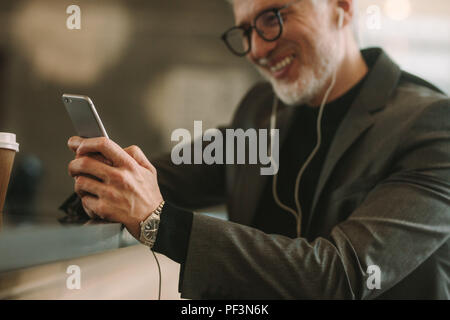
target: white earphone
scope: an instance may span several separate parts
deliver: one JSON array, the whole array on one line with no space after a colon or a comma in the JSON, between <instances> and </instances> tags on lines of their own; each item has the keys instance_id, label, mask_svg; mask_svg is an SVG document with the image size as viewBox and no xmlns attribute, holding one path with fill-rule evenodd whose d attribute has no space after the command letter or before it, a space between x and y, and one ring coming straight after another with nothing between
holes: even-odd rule
<instances>
[{"instance_id":1,"label":"white earphone","mask_svg":"<svg viewBox=\"0 0 450 320\"><path fill-rule=\"evenodd\" d=\"M340 30L343 26L344 22L344 17L345 13L343 8L337 8L338 14L339 14L338 23L338 27Z\"/></svg>"}]
</instances>

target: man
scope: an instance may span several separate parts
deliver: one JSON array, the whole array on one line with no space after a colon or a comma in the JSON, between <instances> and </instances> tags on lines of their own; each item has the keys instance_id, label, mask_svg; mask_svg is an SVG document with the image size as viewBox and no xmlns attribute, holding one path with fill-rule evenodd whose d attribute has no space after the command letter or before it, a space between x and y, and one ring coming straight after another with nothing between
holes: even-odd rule
<instances>
[{"instance_id":1,"label":"man","mask_svg":"<svg viewBox=\"0 0 450 320\"><path fill-rule=\"evenodd\" d=\"M234 0L233 7L237 27L230 29L223 37L233 53L247 57L270 82L257 85L243 99L229 128L270 128L271 110L282 100L276 114L276 126L280 131L280 156L279 171L275 177L261 176L258 165L174 165L167 155L150 162L137 146L124 149L104 138L84 139L73 137L67 142L77 157L69 164L69 172L75 179L75 190L78 195L67 202L63 208L88 212L109 220L123 223L133 236L181 264L180 287L183 298L201 298L374 299L416 298L446 299L450 297L449 275L450 269L450 148L449 99L428 83L404 72L379 48L359 52L351 27L354 11L354 0ZM226 202L230 221L224 221L193 213L192 210ZM107 159L92 158L88 154L100 152ZM85 176L94 175L98 180Z\"/></svg>"}]
</instances>

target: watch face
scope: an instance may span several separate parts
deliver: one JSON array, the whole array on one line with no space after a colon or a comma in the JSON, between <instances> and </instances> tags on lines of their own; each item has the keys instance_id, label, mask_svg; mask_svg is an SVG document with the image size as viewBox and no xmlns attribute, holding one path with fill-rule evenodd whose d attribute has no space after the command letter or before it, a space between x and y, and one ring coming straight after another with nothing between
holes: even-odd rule
<instances>
[{"instance_id":1,"label":"watch face","mask_svg":"<svg viewBox=\"0 0 450 320\"><path fill-rule=\"evenodd\" d=\"M160 221L159 216L157 216L152 218L145 224L144 229L144 237L149 240L155 235L158 229Z\"/></svg>"}]
</instances>

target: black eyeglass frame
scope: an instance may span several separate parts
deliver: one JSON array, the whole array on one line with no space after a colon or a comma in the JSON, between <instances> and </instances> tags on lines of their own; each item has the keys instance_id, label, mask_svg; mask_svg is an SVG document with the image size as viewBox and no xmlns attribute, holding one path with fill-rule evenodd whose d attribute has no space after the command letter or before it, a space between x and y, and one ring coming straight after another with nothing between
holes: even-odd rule
<instances>
[{"instance_id":1,"label":"black eyeglass frame","mask_svg":"<svg viewBox=\"0 0 450 320\"><path fill-rule=\"evenodd\" d=\"M296 3L302 0L295 0L281 7L276 8L272 8L264 10L257 15L253 20L253 24L246 28L242 26L236 26L232 27L223 33L221 37L230 51L237 56L242 57L246 56L252 49L251 44L251 34L253 29L255 29L258 35L264 40L268 42L273 42L279 39L283 32L284 22L280 11L285 9ZM280 29L278 34L273 38L266 38L260 30L256 26L256 21L262 16L270 12L273 12L277 18ZM229 43L227 39L228 35L235 30L243 30L243 34L247 37L248 44L248 48L245 53L236 52L233 48Z\"/></svg>"}]
</instances>

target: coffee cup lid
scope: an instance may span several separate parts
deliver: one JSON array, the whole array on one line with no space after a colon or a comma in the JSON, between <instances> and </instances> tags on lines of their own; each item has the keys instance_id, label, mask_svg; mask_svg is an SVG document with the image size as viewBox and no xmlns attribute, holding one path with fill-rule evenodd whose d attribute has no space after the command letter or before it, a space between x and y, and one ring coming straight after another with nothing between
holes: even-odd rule
<instances>
[{"instance_id":1,"label":"coffee cup lid","mask_svg":"<svg viewBox=\"0 0 450 320\"><path fill-rule=\"evenodd\" d=\"M17 152L19 151L19 145L16 141L16 135L12 133L8 133L0 132L0 148L9 149L13 150Z\"/></svg>"}]
</instances>

